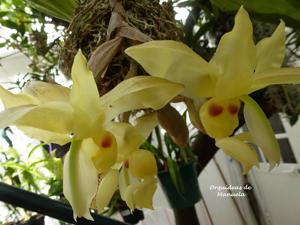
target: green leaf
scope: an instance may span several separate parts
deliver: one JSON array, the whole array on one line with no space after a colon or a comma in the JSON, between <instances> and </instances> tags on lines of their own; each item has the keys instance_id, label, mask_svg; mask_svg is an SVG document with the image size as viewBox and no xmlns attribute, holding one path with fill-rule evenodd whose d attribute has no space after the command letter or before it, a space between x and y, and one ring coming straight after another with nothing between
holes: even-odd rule
<instances>
[{"instance_id":1,"label":"green leaf","mask_svg":"<svg viewBox=\"0 0 300 225\"><path fill-rule=\"evenodd\" d=\"M57 180L51 179L49 183L48 183L50 186L50 188L48 192L48 195L51 196L57 195L58 197L63 191L63 181L61 180Z\"/></svg>"},{"instance_id":2,"label":"green leaf","mask_svg":"<svg viewBox=\"0 0 300 225\"><path fill-rule=\"evenodd\" d=\"M178 164L175 162L170 158L168 158L167 161L167 163L171 179L173 184L179 193L184 193L184 187L183 183L179 169Z\"/></svg>"},{"instance_id":3,"label":"green leaf","mask_svg":"<svg viewBox=\"0 0 300 225\"><path fill-rule=\"evenodd\" d=\"M5 42L1 42L0 44L0 48L1 48L5 47L7 43Z\"/></svg>"},{"instance_id":4,"label":"green leaf","mask_svg":"<svg viewBox=\"0 0 300 225\"><path fill-rule=\"evenodd\" d=\"M299 14L300 6L300 0L275 0L271 1L267 0L250 0L252 1L246 0L210 0L211 3L217 7L222 11L230 12L234 12L238 10L242 4L247 11L253 14L257 17L268 21L273 22L279 23L279 19L283 19L288 25L295 27L300 27L300 12Z\"/></svg>"},{"instance_id":5,"label":"green leaf","mask_svg":"<svg viewBox=\"0 0 300 225\"><path fill-rule=\"evenodd\" d=\"M9 11L1 11L0 14L0 18L5 16L9 14ZM0 19L0 21L1 21L1 20Z\"/></svg>"},{"instance_id":6,"label":"green leaf","mask_svg":"<svg viewBox=\"0 0 300 225\"><path fill-rule=\"evenodd\" d=\"M289 122L291 126L295 125L298 120L299 116L298 114L296 114L292 115L289 119Z\"/></svg>"},{"instance_id":7,"label":"green leaf","mask_svg":"<svg viewBox=\"0 0 300 225\"><path fill-rule=\"evenodd\" d=\"M33 8L49 16L58 18L63 20L67 22L71 21L74 15L74 12L79 2L76 0L63 0L65 1L57 0L48 1L42 0L27 0L28 4Z\"/></svg>"},{"instance_id":8,"label":"green leaf","mask_svg":"<svg viewBox=\"0 0 300 225\"><path fill-rule=\"evenodd\" d=\"M10 20L2 20L1 23L1 25L6 27L12 29L18 30L19 29L19 25L16 23Z\"/></svg>"}]
</instances>

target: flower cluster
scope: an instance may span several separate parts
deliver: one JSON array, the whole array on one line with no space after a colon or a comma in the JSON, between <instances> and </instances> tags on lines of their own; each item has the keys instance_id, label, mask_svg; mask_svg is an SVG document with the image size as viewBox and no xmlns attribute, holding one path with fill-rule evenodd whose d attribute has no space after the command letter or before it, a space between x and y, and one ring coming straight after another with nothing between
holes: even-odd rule
<instances>
[{"instance_id":1,"label":"flower cluster","mask_svg":"<svg viewBox=\"0 0 300 225\"><path fill-rule=\"evenodd\" d=\"M281 68L285 53L285 25L282 20L271 36L263 39L255 45L253 39L252 23L245 9L241 7L235 17L235 22L233 30L223 35L212 59L208 62L195 53L185 45L179 42L171 41L153 41L128 48L125 52L142 65L145 70L152 76L159 77L185 85L182 95L190 98L195 102L200 99L208 99L196 110L190 110L191 118L197 127L202 127L207 134L216 140L216 145L223 149L225 153L241 162L245 173L254 165L258 165L258 158L252 144L258 145L266 156L272 169L280 160L280 152L279 147L268 120L259 106L248 94L270 85L277 84L300 83L300 68ZM244 118L249 131L235 136L231 136L238 125L238 114L242 101L244 105Z\"/></svg>"},{"instance_id":2,"label":"flower cluster","mask_svg":"<svg viewBox=\"0 0 300 225\"><path fill-rule=\"evenodd\" d=\"M100 98L93 75L87 66L86 60L80 50L75 57L71 73L73 82L71 89L54 84L39 82L31 82L21 94L13 94L0 86L0 96L6 109L0 113L0 128L13 124L30 136L42 141L60 144L71 142L71 147L64 160L64 177L63 184L64 194L73 208L74 218L81 217L92 219L89 208L94 207L101 211L107 206L115 191L119 188L121 197L131 209L138 208L152 208L152 200L157 184L157 166L153 153L139 148L158 122L155 110L161 109L179 94L190 98L189 110L190 116L196 127L202 128L208 135L216 140L216 145L227 154L241 162L245 173L258 163L258 158L252 144L258 145L264 153L272 167L281 161L279 147L268 120L259 106L248 94L272 84L300 83L300 68L280 68L284 58L285 26L282 20L272 36L262 40L255 45L253 41L252 25L247 12L242 6L236 15L234 28L222 37L213 58L207 62L182 43L173 41L152 41L129 48L125 52L142 65L151 76L138 76L123 81L112 90ZM144 108L149 108L154 111L136 119L133 124L113 121L121 113ZM238 115L242 105L244 116L249 132L233 135L239 123ZM203 104L196 109L196 101L204 99Z\"/></svg>"},{"instance_id":3,"label":"flower cluster","mask_svg":"<svg viewBox=\"0 0 300 225\"><path fill-rule=\"evenodd\" d=\"M147 115L137 120L135 126L128 123L117 123L112 121L115 117L124 112L138 109L149 108L157 110L163 107L174 97L182 91L183 86L160 78L145 76L140 76L125 80L104 96L99 97L97 87L93 75L87 67L87 61L79 50L73 62L72 73L73 84L71 89L66 88L58 85L36 81L29 84L21 94L13 94L0 86L0 96L6 109L0 113L0 127L15 125L29 136L42 141L60 144L71 142L71 147L64 160L63 181L63 190L65 196L72 206L74 213L74 219L81 217L92 219L89 209L93 204L101 212L108 204L114 192L119 186L122 199L126 202L131 209L147 207L152 209L152 200L156 187L156 182L157 167L155 158L149 151L138 149L147 137L157 122L155 113Z\"/></svg>"}]
</instances>

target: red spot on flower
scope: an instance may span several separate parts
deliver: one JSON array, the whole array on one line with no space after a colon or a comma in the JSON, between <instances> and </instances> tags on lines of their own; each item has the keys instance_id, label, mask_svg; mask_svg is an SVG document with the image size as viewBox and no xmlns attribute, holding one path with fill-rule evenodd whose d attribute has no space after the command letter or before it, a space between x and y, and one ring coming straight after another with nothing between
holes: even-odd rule
<instances>
[{"instance_id":1,"label":"red spot on flower","mask_svg":"<svg viewBox=\"0 0 300 225\"><path fill-rule=\"evenodd\" d=\"M129 168L129 160L124 160L124 162L123 163L125 168Z\"/></svg>"},{"instance_id":2,"label":"red spot on flower","mask_svg":"<svg viewBox=\"0 0 300 225\"><path fill-rule=\"evenodd\" d=\"M210 113L208 114L214 117L220 115L223 111L223 107L220 105L213 103L209 106L208 112Z\"/></svg>"},{"instance_id":3,"label":"red spot on flower","mask_svg":"<svg viewBox=\"0 0 300 225\"><path fill-rule=\"evenodd\" d=\"M104 148L108 148L112 146L112 141L113 143L112 137L111 137L108 135L106 135L106 137L105 135L101 141L101 146Z\"/></svg>"},{"instance_id":4,"label":"red spot on flower","mask_svg":"<svg viewBox=\"0 0 300 225\"><path fill-rule=\"evenodd\" d=\"M239 107L238 106L233 104L229 104L228 109L229 113L233 115L237 114L239 110Z\"/></svg>"}]
</instances>

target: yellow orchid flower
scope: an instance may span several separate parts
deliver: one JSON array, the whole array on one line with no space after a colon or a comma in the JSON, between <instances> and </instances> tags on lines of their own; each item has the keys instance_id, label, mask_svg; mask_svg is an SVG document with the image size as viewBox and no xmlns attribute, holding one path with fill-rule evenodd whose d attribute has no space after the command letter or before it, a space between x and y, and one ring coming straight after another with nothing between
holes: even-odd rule
<instances>
[{"instance_id":1,"label":"yellow orchid flower","mask_svg":"<svg viewBox=\"0 0 300 225\"><path fill-rule=\"evenodd\" d=\"M183 86L160 78L145 76L135 77L122 82L110 92L100 98L94 78L87 66L87 60L79 50L73 62L72 73L73 86L70 90L54 84L34 83L28 86L25 93L15 95L1 87L0 96L6 109L0 113L0 128L10 125L15 125L34 138L44 141L52 141L60 144L72 141L71 147L65 158L64 165L64 178L63 182L64 193L74 210L74 219L81 217L92 219L89 210L92 201L97 193L98 185L98 177L100 173L101 181L99 187L101 191L106 186L110 186L113 190L117 186L115 181L118 174L112 168L117 159L117 150L116 137L106 128L112 119L121 113L142 108L151 108L156 110L161 108L182 91Z\"/></svg>"},{"instance_id":2,"label":"yellow orchid flower","mask_svg":"<svg viewBox=\"0 0 300 225\"><path fill-rule=\"evenodd\" d=\"M282 20L272 35L263 39L255 45L253 41L253 34L252 25L248 14L242 6L235 17L235 23L233 29L222 37L213 58L208 62L203 59L182 43L173 41L153 41L128 48L125 52L143 66L146 71L153 76L164 78L184 85L185 89L182 94L195 100L205 97L210 98L200 109L199 116L206 133L216 139L216 144L232 157L241 161L246 173L254 165L258 164L257 158L247 143L251 141L259 146L267 157L271 167L280 161L279 146L277 142L266 117L258 105L247 95L250 93L270 85L277 84L300 83L300 68L281 68L285 52L285 25ZM245 103L244 112L245 120L252 137L246 141L235 137L229 137L238 125L238 114L241 100Z\"/></svg>"},{"instance_id":3,"label":"yellow orchid flower","mask_svg":"<svg viewBox=\"0 0 300 225\"><path fill-rule=\"evenodd\" d=\"M108 130L114 134L116 138L118 147L118 163L121 164L121 170L119 176L119 186L121 198L127 203L128 207L132 210L135 208L149 208L153 210L152 201L157 185L157 164L154 155L149 151L141 149L140 148L150 134L153 129L158 123L158 121L156 113L152 113L136 119L134 125L127 123L110 123Z\"/></svg>"}]
</instances>

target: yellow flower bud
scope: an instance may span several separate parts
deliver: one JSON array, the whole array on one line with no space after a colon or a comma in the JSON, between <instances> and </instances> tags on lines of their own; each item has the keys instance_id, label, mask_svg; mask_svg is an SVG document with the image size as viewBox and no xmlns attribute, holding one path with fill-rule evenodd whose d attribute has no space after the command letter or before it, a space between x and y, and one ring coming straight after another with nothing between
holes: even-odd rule
<instances>
[{"instance_id":1,"label":"yellow flower bud","mask_svg":"<svg viewBox=\"0 0 300 225\"><path fill-rule=\"evenodd\" d=\"M141 150L141 149L131 153L128 159L128 166L130 173L134 176L138 178L143 179L150 176L155 176L157 173L157 166L155 158L152 153L146 150Z\"/></svg>"}]
</instances>

